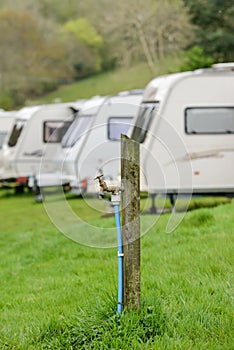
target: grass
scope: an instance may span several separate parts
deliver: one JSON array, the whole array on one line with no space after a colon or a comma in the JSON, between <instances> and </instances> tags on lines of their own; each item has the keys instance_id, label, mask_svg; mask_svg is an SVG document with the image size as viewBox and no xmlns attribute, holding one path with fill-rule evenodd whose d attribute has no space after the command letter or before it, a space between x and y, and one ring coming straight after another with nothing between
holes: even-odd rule
<instances>
[{"instance_id":1,"label":"grass","mask_svg":"<svg viewBox=\"0 0 234 350\"><path fill-rule=\"evenodd\" d=\"M74 101L78 99L87 98L98 95L114 95L121 91L136 89L143 89L149 81L157 75L175 72L178 71L181 65L181 57L169 57L164 60L159 62L154 74L149 69L146 63L140 63L131 67L124 68L100 74L68 85L62 86L55 91L44 96L36 101L31 101L30 103L38 104L41 103L52 103L58 99L62 102Z\"/></svg>"},{"instance_id":2,"label":"grass","mask_svg":"<svg viewBox=\"0 0 234 350\"><path fill-rule=\"evenodd\" d=\"M229 201L212 208L210 198L208 207L201 207L202 203L200 198L200 208L188 212L178 227L170 234L166 234L165 230L170 214L161 215L154 226L141 238L141 298L142 306L140 311L125 312L120 318L116 318L117 276L116 248L97 249L77 244L60 233L50 220L42 204L35 203L30 194L14 196L11 192L0 191L1 220L0 225L0 276L1 280L0 319L0 349L54 349L160 349L164 350L177 349L191 350L195 349L233 349L233 244L234 222L234 201ZM114 227L114 218L101 218L101 211L91 209L83 200L70 198L68 202L74 213L80 216L85 222L97 227ZM142 225L146 226L152 220L152 216L146 214L141 217ZM195 207L199 207L197 198ZM59 203L59 197L54 202ZM101 210L103 204L99 201Z\"/></svg>"}]
</instances>

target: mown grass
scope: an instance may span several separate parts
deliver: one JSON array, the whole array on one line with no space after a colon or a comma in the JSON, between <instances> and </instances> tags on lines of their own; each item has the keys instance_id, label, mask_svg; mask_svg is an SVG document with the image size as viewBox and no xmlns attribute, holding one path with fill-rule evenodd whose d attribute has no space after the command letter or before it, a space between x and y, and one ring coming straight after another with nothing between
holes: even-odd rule
<instances>
[{"instance_id":1,"label":"mown grass","mask_svg":"<svg viewBox=\"0 0 234 350\"><path fill-rule=\"evenodd\" d=\"M32 101L30 102L36 104L43 103L52 103L58 99L62 102L74 101L78 99L87 98L98 95L113 95L125 90L138 89L143 89L151 79L158 75L175 72L179 70L182 61L181 57L169 57L164 60L159 61L154 74L150 71L148 66L144 63L137 64L130 67L103 73L68 85L62 86L55 91L44 96L36 101Z\"/></svg>"},{"instance_id":2,"label":"mown grass","mask_svg":"<svg viewBox=\"0 0 234 350\"><path fill-rule=\"evenodd\" d=\"M97 249L77 244L63 236L52 223L47 215L43 204L35 203L33 198L28 194L17 196L0 191L0 198L0 276L1 280L0 319L0 348L5 349L155 349L233 349L233 244L234 222L234 200L213 208L207 207L189 211L179 226L170 234L164 233L170 214L161 215L154 226L141 238L141 310L123 313L120 318L116 317L117 279L117 261L115 248ZM101 218L101 212L89 210L82 199L69 199L69 204L77 215L82 215L85 221L105 227L114 227L114 218ZM142 215L141 219L143 226L152 220L150 215Z\"/></svg>"}]
</instances>

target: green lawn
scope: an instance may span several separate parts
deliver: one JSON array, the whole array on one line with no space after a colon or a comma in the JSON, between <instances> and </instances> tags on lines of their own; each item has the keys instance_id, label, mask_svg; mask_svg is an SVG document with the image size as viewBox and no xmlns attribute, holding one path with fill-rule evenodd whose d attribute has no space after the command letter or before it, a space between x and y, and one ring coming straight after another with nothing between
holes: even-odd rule
<instances>
[{"instance_id":1,"label":"green lawn","mask_svg":"<svg viewBox=\"0 0 234 350\"><path fill-rule=\"evenodd\" d=\"M141 311L123 314L119 320L115 317L117 290L117 255L116 248L103 249L90 247L75 243L60 232L51 221L46 212L46 205L35 203L30 194L16 195L2 190L0 194L0 265L1 294L0 303L0 349L7 349L135 349L192 349L233 349L233 264L234 200L212 208L207 207L189 211L180 225L170 234L165 233L170 214L162 214L150 230L143 235L141 242ZM80 199L69 198L67 203L74 213L86 223L97 230L115 228L114 217L102 218L103 203L91 205ZM144 228L155 221L150 215L142 214L141 221ZM54 201L58 207L61 199L56 197ZM44 203L53 203L53 196Z\"/></svg>"}]
</instances>

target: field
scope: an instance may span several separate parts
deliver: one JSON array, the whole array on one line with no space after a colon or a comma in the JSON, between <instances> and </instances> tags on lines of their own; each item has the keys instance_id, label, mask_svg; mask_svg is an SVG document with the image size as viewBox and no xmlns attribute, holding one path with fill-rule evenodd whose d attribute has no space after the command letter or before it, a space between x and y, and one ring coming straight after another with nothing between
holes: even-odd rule
<instances>
[{"instance_id":1,"label":"field","mask_svg":"<svg viewBox=\"0 0 234 350\"><path fill-rule=\"evenodd\" d=\"M0 191L0 210L1 214L0 229L1 298L0 303L0 349L125 349L163 349L211 349L233 349L233 264L234 200L215 201L211 199L203 202L203 208L198 199L192 202L190 209L198 207L187 212L183 220L172 233L165 233L170 214L164 214L152 220L152 215L141 214L142 227L147 227L151 222L152 226L141 238L141 310L123 313L120 318L116 318L117 278L117 248L99 248L77 243L64 235L52 222L48 214L48 207L52 202L59 210L60 197L52 196L46 200L44 204L35 202L31 194L15 195L10 191ZM80 198L69 197L65 201L74 213L88 225L95 227L97 232L102 229L115 228L114 217L102 217L102 204L89 204L96 200L85 201ZM59 215L65 220L61 211Z\"/></svg>"},{"instance_id":2,"label":"field","mask_svg":"<svg viewBox=\"0 0 234 350\"><path fill-rule=\"evenodd\" d=\"M62 86L55 91L44 96L36 101L32 101L30 102L36 104L43 103L52 103L55 101L67 102L74 101L78 99L87 98L98 95L113 95L125 90L138 89L144 89L148 82L158 75L166 74L178 71L184 60L180 57L169 57L159 62L154 74L149 69L145 63L138 64L131 67L116 70L104 73L67 85Z\"/></svg>"}]
</instances>

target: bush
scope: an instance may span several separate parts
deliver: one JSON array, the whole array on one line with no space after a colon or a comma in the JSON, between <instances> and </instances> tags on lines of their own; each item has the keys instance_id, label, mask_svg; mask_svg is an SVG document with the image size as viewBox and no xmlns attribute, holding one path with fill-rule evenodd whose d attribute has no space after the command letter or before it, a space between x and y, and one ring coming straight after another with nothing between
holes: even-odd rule
<instances>
[{"instance_id":1,"label":"bush","mask_svg":"<svg viewBox=\"0 0 234 350\"><path fill-rule=\"evenodd\" d=\"M207 68L211 66L214 62L213 58L205 55L203 50L201 47L197 46L193 46L192 48L185 53L185 61L183 65L181 66L180 70L183 71L188 71L197 69L202 68Z\"/></svg>"},{"instance_id":2,"label":"bush","mask_svg":"<svg viewBox=\"0 0 234 350\"><path fill-rule=\"evenodd\" d=\"M13 102L12 95L11 97L10 93L6 93L4 94L0 94L0 108L7 110L11 110L12 109L14 104Z\"/></svg>"}]
</instances>

